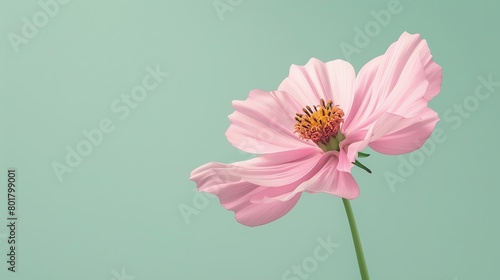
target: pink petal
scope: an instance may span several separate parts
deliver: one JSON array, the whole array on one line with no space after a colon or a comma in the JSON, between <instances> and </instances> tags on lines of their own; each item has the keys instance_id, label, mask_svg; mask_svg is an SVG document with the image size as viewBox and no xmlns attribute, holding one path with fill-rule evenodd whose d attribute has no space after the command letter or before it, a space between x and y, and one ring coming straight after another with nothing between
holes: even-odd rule
<instances>
[{"instance_id":1,"label":"pink petal","mask_svg":"<svg viewBox=\"0 0 500 280\"><path fill-rule=\"evenodd\" d=\"M215 193L212 189L221 184L244 181L250 183L262 186L271 187L278 187L300 181L308 172L316 171L318 163L323 154L320 150L313 148L302 149L272 154L262 155L249 160L228 164L218 163L214 162L208 163L198 168L191 173L191 178L197 182L199 190Z\"/></svg>"},{"instance_id":2,"label":"pink petal","mask_svg":"<svg viewBox=\"0 0 500 280\"><path fill-rule=\"evenodd\" d=\"M300 193L295 195L290 199L286 201L281 201L277 200L266 203L251 203L251 197L255 194L262 190L264 188L248 183L239 183L227 188L221 189L218 195L222 206L229 210L234 211L236 220L240 223L249 226L257 226L266 224L280 218L286 214L295 206L301 195Z\"/></svg>"},{"instance_id":3,"label":"pink petal","mask_svg":"<svg viewBox=\"0 0 500 280\"><path fill-rule=\"evenodd\" d=\"M267 202L279 200L283 201L287 201L294 197L297 194L302 192L315 193L327 193L348 199L353 199L359 196L359 188L351 173L339 171L337 168L338 160L336 151L326 152L322 159L327 161L321 164L322 168L315 174L309 178L293 190L288 192L284 191L280 192L274 189L264 191L253 196L252 201L258 201Z\"/></svg>"},{"instance_id":4,"label":"pink petal","mask_svg":"<svg viewBox=\"0 0 500 280\"><path fill-rule=\"evenodd\" d=\"M355 72L351 64L342 60L336 60L325 63L317 59L313 58L304 66L291 65L289 76L281 84L278 89L281 91L285 91L293 95L301 103L303 107L307 105L318 105L321 98L327 102L332 99L334 104L339 106L347 115L350 109L354 95L355 76Z\"/></svg>"},{"instance_id":5,"label":"pink petal","mask_svg":"<svg viewBox=\"0 0 500 280\"><path fill-rule=\"evenodd\" d=\"M364 66L357 77L355 97L350 115L346 118L344 126L347 133L366 128L374 123L383 113L388 112L411 118L411 114L415 114L414 104L429 100L439 92L441 83L441 67L432 61L432 56L425 40L421 40L419 35L412 35L404 32L398 41L392 44L385 54L372 60Z\"/></svg>"},{"instance_id":6,"label":"pink petal","mask_svg":"<svg viewBox=\"0 0 500 280\"><path fill-rule=\"evenodd\" d=\"M253 203L251 200L252 196L269 188L241 181L242 182L225 182L218 185L217 188L205 188L198 186L200 191L208 192L218 195L221 205L226 209L234 212L236 220L242 224L249 226L257 226L269 223L280 218L290 211L300 198L300 194L295 195L287 201L278 201L278 200L267 203ZM193 175L191 180L199 181L198 175ZM213 176L217 174L213 173L210 175ZM214 179L207 178L209 181ZM219 181L218 177L215 181Z\"/></svg>"},{"instance_id":7,"label":"pink petal","mask_svg":"<svg viewBox=\"0 0 500 280\"><path fill-rule=\"evenodd\" d=\"M360 130L353 133L350 133L346 139L340 143L340 149L338 157L339 161L337 165L337 169L342 172L349 172L354 165L353 164L357 157L359 152L363 150L368 146L370 139L367 135L370 135L372 129L370 130Z\"/></svg>"},{"instance_id":8,"label":"pink petal","mask_svg":"<svg viewBox=\"0 0 500 280\"><path fill-rule=\"evenodd\" d=\"M409 153L421 147L430 136L432 133L436 124L439 119L436 112L428 108L418 116L407 118L397 115L389 113L385 113L377 122L373 130L375 134L373 136L369 145L374 150L381 153L393 155Z\"/></svg>"},{"instance_id":9,"label":"pink petal","mask_svg":"<svg viewBox=\"0 0 500 280\"><path fill-rule=\"evenodd\" d=\"M348 199L353 199L360 195L359 188L351 173L347 172L342 172L337 169L338 159L337 157L331 157L328 163L314 177L300 185L297 189L303 189L307 192L312 193L318 193L322 192L327 193Z\"/></svg>"},{"instance_id":10,"label":"pink petal","mask_svg":"<svg viewBox=\"0 0 500 280\"><path fill-rule=\"evenodd\" d=\"M245 101L233 101L233 106L235 110L229 117L231 124L226 133L227 138L231 144L243 151L258 154L274 153L307 147L313 147L320 150L314 143L301 140L294 132L295 114L302 111L303 105L296 100L290 94L283 92L266 92L258 90L252 90Z\"/></svg>"},{"instance_id":11,"label":"pink petal","mask_svg":"<svg viewBox=\"0 0 500 280\"><path fill-rule=\"evenodd\" d=\"M212 163L205 164L192 172L190 179L197 183L199 191L208 192L219 196L222 206L236 213L236 218L240 223L251 226L261 225L275 220L288 212L295 204L300 196L299 192L291 196L285 201L276 200L263 202L252 200L254 196L271 189L278 195L287 194L294 190L299 184L310 178L321 169L326 161L321 159L326 155L316 149L306 148L303 149L272 154L266 154L253 159L232 164Z\"/></svg>"}]
</instances>

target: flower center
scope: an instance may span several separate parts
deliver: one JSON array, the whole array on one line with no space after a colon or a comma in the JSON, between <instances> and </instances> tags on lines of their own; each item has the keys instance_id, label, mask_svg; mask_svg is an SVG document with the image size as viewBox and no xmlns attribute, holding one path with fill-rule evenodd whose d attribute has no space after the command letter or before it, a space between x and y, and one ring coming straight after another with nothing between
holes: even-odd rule
<instances>
[{"instance_id":1,"label":"flower center","mask_svg":"<svg viewBox=\"0 0 500 280\"><path fill-rule=\"evenodd\" d=\"M309 106L306 106L303 110L304 114L297 113L295 119L297 122L294 126L295 131L294 132L299 134L299 138L307 140L311 140L326 152L330 150L339 150L339 144L345 137L340 132L340 127L344 120L344 112L337 105L333 106L333 102L331 100L326 103L322 98L319 105L313 106L314 110Z\"/></svg>"}]
</instances>

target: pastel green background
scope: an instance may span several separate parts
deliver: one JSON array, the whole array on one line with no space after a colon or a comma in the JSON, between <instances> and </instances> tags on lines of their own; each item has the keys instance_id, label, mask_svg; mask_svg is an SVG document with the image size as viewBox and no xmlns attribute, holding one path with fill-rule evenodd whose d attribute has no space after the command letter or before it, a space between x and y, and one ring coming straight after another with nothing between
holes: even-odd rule
<instances>
[{"instance_id":1,"label":"pastel green background","mask_svg":"<svg viewBox=\"0 0 500 280\"><path fill-rule=\"evenodd\" d=\"M2 180L0 193L0 279L41 279L130 280L184 279L188 280L281 279L286 271L312 257L319 239L329 236L339 246L308 275L308 279L360 279L350 234L341 199L327 195L305 195L288 215L273 223L255 228L242 226L212 197L202 201L195 193L195 184L187 179L191 170L209 161L232 162L253 157L230 146L225 137L232 99L245 99L250 89L274 90L287 75L290 64L305 64L312 56L323 60L346 59L340 48L342 42L354 45L355 27L363 28L375 19L371 13L386 9L389 1L243 1L219 17L210 1L72 1L59 7L59 12L15 53L8 37L10 31L20 35L24 17L30 18L41 9L37 0L1 1L0 52L0 156ZM497 279L500 256L500 180L498 174L499 149L500 87L493 87L489 98L481 101L466 117L453 112L454 104L473 103L475 90L483 76L500 82L499 1L400 1L401 9L360 51L348 58L357 70L371 59L380 54L405 31L421 34L428 42L436 62L443 67L444 78L441 93L429 104L442 118L438 125L445 137L411 174L390 187L385 176L398 173L398 166L411 155L389 156L374 154L363 162L374 171L371 175L354 168L355 176L361 188L361 196L352 202L372 279L391 280ZM67 146L74 147L85 138L81 130L96 129L103 118L109 118L116 127L81 163L59 181L51 166L54 161L64 163ZM18 273L8 272L6 262L6 169L15 166L18 174ZM122 120L109 106L142 82L147 66L157 67L171 74ZM179 208L193 207L197 212L187 219L181 215Z\"/></svg>"}]
</instances>

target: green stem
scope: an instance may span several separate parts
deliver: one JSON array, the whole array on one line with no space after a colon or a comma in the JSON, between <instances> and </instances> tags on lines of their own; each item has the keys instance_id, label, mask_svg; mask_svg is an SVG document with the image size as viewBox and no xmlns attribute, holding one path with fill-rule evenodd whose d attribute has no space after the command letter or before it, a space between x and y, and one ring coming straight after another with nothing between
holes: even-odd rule
<instances>
[{"instance_id":1,"label":"green stem","mask_svg":"<svg viewBox=\"0 0 500 280\"><path fill-rule=\"evenodd\" d=\"M352 209L351 205L349 200L342 198L348 219L353 240L359 267L360 272L362 280L368 280L370 279L363 251L362 246L357 227Z\"/></svg>"}]
</instances>

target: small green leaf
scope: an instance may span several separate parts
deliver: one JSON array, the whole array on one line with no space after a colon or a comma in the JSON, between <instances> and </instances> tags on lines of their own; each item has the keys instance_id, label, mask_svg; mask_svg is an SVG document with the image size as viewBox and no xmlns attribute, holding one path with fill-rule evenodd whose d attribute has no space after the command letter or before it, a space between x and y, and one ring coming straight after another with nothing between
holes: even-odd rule
<instances>
[{"instance_id":1,"label":"small green leaf","mask_svg":"<svg viewBox=\"0 0 500 280\"><path fill-rule=\"evenodd\" d=\"M360 152L358 152L358 157L361 158L365 158L371 155L366 153Z\"/></svg>"},{"instance_id":2,"label":"small green leaf","mask_svg":"<svg viewBox=\"0 0 500 280\"><path fill-rule=\"evenodd\" d=\"M372 172L372 171L362 164L357 160L353 163L353 164L357 166L371 174Z\"/></svg>"}]
</instances>

